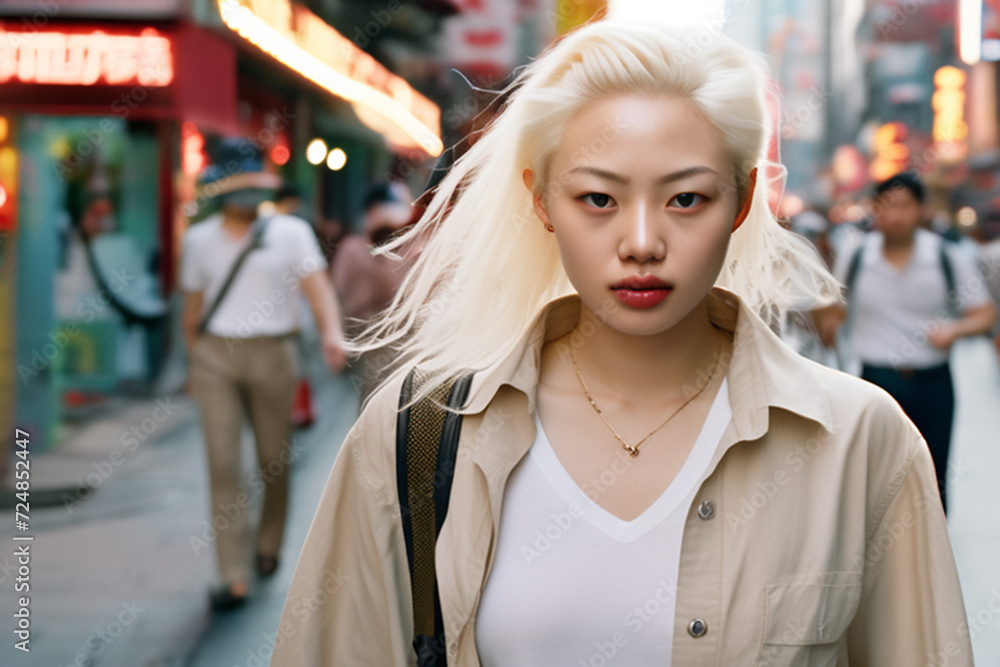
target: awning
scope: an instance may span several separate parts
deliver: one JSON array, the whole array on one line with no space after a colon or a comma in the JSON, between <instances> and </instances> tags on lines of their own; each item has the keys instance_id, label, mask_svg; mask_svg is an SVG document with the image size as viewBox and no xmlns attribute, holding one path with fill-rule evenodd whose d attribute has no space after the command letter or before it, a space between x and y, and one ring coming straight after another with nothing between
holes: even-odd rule
<instances>
[{"instance_id":1,"label":"awning","mask_svg":"<svg viewBox=\"0 0 1000 667\"><path fill-rule=\"evenodd\" d=\"M444 149L440 134L440 109L352 42L303 6L282 0L240 2L236 0L216 0L220 15L224 24L249 43L325 90L350 102L361 121L384 136L391 145L404 149L418 148L431 156L438 156Z\"/></svg>"}]
</instances>

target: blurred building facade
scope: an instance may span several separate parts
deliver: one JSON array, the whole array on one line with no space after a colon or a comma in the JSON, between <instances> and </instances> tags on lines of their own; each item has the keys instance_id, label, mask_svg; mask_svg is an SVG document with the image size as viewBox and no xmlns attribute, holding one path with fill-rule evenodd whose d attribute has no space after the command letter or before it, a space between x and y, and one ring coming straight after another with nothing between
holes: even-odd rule
<instances>
[{"instance_id":1,"label":"blurred building facade","mask_svg":"<svg viewBox=\"0 0 1000 667\"><path fill-rule=\"evenodd\" d=\"M495 110L496 90L555 37L604 10L604 0L300 0L145 0L139 3L110 0L10 0L0 5L0 313L0 426L30 428L39 448L57 443L63 419L83 419L112 395L150 391L173 341L179 245L187 226L210 212L197 175L213 162L214 148L221 138L244 137L266 154L266 168L300 187L307 205L302 214L315 224L334 221L358 229L365 192L374 181L397 177L420 194L445 150L484 124Z\"/></svg>"},{"instance_id":2,"label":"blurred building facade","mask_svg":"<svg viewBox=\"0 0 1000 667\"><path fill-rule=\"evenodd\" d=\"M169 345L169 301L174 291L180 241L188 222L205 214L205 197L197 188L197 174L212 160L213 146L222 137L244 137L260 146L267 157L267 168L301 187L311 208L303 213L314 222L326 218L351 219L360 209L367 184L394 171L398 163L430 162L442 151L439 105L365 50L380 37L419 32L411 51L429 59L442 18L457 11L449 2L293 3L283 0L154 0L124 3L107 0L55 0L49 3L14 0L0 4L0 303L5 321L0 327L0 423L31 429L38 447L56 442L61 421L116 393L149 390Z\"/></svg>"},{"instance_id":3,"label":"blurred building facade","mask_svg":"<svg viewBox=\"0 0 1000 667\"><path fill-rule=\"evenodd\" d=\"M996 0L823 0L819 2L800 0L728 0L723 23L728 34L768 55L780 96L781 161L794 166L785 183L791 201L831 208L836 222L863 214L857 203L866 199L873 183L909 168L918 171L930 186L941 225L964 207L971 207L979 224L994 225L1000 210L997 192L997 60L1000 56L1000 2ZM962 58L963 30L965 43L976 43L978 54L973 61Z\"/></svg>"}]
</instances>

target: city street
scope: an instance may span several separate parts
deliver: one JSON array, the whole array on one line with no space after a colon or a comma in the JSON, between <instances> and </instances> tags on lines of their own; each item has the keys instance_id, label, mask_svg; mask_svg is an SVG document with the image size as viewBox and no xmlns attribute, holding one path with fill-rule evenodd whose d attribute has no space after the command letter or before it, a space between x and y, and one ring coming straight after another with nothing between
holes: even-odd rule
<instances>
[{"instance_id":1,"label":"city street","mask_svg":"<svg viewBox=\"0 0 1000 667\"><path fill-rule=\"evenodd\" d=\"M702 0L412 0L56 0L1 0L0 28L0 434L0 530L8 544L0 553L0 667L258 667L311 660L274 650L285 600L322 492L368 386L358 378L400 351L426 369L508 368L517 332L526 332L548 299L609 284L614 295L574 337L588 340L579 361L535 379L560 402L575 372L606 432L584 403L564 424L570 444L564 466L582 481L606 445L639 453L610 423L654 424L668 401L687 395L656 429L659 457L607 498L632 512L664 472L689 480L698 456L671 472L694 429L670 418L696 397L682 378L718 367L690 307L715 283L780 327L788 347L813 360L871 377L905 405L948 481L948 528L962 591L938 543L893 551L913 556L904 587L867 567L864 599L889 600L892 611L852 615L857 582L819 600L813 577L851 573L869 530L888 530L895 543L912 518L897 474L880 481L871 447L902 448L853 407L864 392L837 394L836 440L851 439L846 473L815 458L828 485L800 482L795 503L755 507L777 527L744 533L769 556L723 559L725 586L703 586L696 565L725 552L684 529L683 559L651 564L660 574L674 567L721 614L677 621L683 645L653 631L627 648L690 667L714 661L687 652L713 650L720 666L752 661L750 644L780 648L788 664L824 664L823 654L869 652L888 667L970 667L968 637L979 666L1000 667L1000 53L1000 0ZM769 445L742 450L719 495L693 506L704 520L741 502L733 480L743 474L753 499L788 475ZM597 609L554 595L585 622L561 622L515 650L548 657L589 642L615 618L602 593ZM348 605L321 625L341 662L396 662L375 657L347 597ZM324 549L359 545L356 517L323 517ZM816 398L797 378L746 382L733 372L733 397L760 396L774 385ZM766 443L823 444L792 419L774 418ZM588 576L611 590L625 609L645 609L645 588ZM469 610L475 591L464 581L442 590L441 608ZM483 488L459 484L450 507L480 508ZM374 544L385 558L405 558L403 539L383 541L380 514ZM547 612L528 599L517 620L543 629ZM625 544L613 561L635 564L648 542ZM462 664L487 650L471 636L457 645ZM948 470L945 461L952 379L957 397ZM601 651L591 663L656 663ZM757 408L737 411L736 432L759 422ZM662 523L663 543L677 556L678 527ZM812 525L832 538L802 541L800 529ZM302 372L311 380L313 416L305 408ZM814 307L842 289L846 306ZM671 329L641 335L647 316ZM808 521L803 508L839 507ZM884 623L909 628L904 642ZM797 569L773 554L796 553ZM800 545L825 550L812 560Z\"/></svg>"},{"instance_id":2,"label":"city street","mask_svg":"<svg viewBox=\"0 0 1000 667\"><path fill-rule=\"evenodd\" d=\"M251 602L242 611L212 619L206 594L214 576L214 552L208 539L208 479L196 409L185 396L159 399L173 410L161 426L133 451L121 445L132 427L141 424L157 404L154 400L66 443L56 452L37 455L32 462L33 490L60 487L70 489L53 507L31 507L31 653L15 650L12 640L0 643L0 665L34 665L49 667L179 667L193 654L194 665L267 664L248 660L245 649L263 644L263 636L275 628L293 568L320 491L344 436L357 414L358 400L347 375L325 377L314 389L319 418L312 428L296 434L289 524L280 568L273 578L253 591ZM0 556L0 585L13 587L16 565L11 549ZM0 595L0 615L13 619L15 595ZM0 529L6 536L14 533L12 509L3 513ZM249 431L244 432L246 479L252 476ZM77 481L90 482L93 490L73 488Z\"/></svg>"},{"instance_id":3,"label":"city street","mask_svg":"<svg viewBox=\"0 0 1000 667\"><path fill-rule=\"evenodd\" d=\"M957 410L949 474L950 513L949 526L965 600L976 664L985 667L1000 665L1000 523L1000 515L995 511L1000 505L1000 367L992 342L983 337L959 341L954 348L953 361L957 399Z\"/></svg>"},{"instance_id":4,"label":"city street","mask_svg":"<svg viewBox=\"0 0 1000 667\"><path fill-rule=\"evenodd\" d=\"M92 495L71 492L71 500L32 513L32 637L30 658L14 649L10 641L0 644L0 665L144 667L174 666L207 667L255 667L268 664L285 594L318 499L340 445L357 414L358 402L348 376L327 377L316 385L317 424L297 435L289 522L281 566L273 578L257 586L247 607L212 618L205 595L214 572L213 551L197 546L206 529L207 479L195 409L187 399L175 397L165 404L176 407L168 422L119 464L107 466L122 434L144 417L136 411L82 443L37 459L36 488L84 479L93 472L103 476ZM966 600L977 665L1000 665L1000 571L995 564L1000 548L1000 517L992 509L1000 505L1000 452L996 435L1000 430L1000 369L990 342L983 338L959 342L954 353L959 408L952 461L953 514L950 528ZM10 551L1 558L5 586L13 573ZM11 619L14 596L4 595L0 604L0 613ZM5 511L0 530L12 534L11 515Z\"/></svg>"}]
</instances>

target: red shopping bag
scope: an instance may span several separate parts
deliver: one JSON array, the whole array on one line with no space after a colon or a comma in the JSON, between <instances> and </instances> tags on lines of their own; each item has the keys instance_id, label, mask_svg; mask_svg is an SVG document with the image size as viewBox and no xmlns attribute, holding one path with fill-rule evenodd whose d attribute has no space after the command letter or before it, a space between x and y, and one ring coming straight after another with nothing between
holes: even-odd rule
<instances>
[{"instance_id":1,"label":"red shopping bag","mask_svg":"<svg viewBox=\"0 0 1000 667\"><path fill-rule=\"evenodd\" d=\"M315 419L312 401L311 387L307 379L303 379L298 382L292 410L292 422L294 427L300 429L308 428L314 423Z\"/></svg>"}]
</instances>

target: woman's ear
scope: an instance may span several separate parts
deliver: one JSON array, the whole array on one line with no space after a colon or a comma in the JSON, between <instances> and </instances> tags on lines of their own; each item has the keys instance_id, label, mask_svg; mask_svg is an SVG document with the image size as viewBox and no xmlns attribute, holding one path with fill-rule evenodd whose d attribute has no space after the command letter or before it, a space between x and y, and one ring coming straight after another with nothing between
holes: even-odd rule
<instances>
[{"instance_id":1,"label":"woman's ear","mask_svg":"<svg viewBox=\"0 0 1000 667\"><path fill-rule=\"evenodd\" d=\"M737 214L732 231L733 234L742 224L745 220L751 207L753 195L756 184L757 168L754 166L749 175L749 181L750 183L746 197L741 208Z\"/></svg>"},{"instance_id":2,"label":"woman's ear","mask_svg":"<svg viewBox=\"0 0 1000 667\"><path fill-rule=\"evenodd\" d=\"M533 190L534 180L534 172L530 169L525 169L522 174L523 182L530 193L532 193L532 201L534 210L541 221L546 225L550 224L549 216L542 203L542 194L535 195Z\"/></svg>"}]
</instances>

